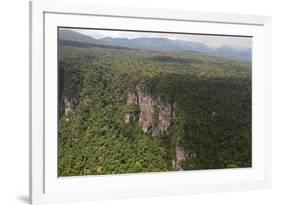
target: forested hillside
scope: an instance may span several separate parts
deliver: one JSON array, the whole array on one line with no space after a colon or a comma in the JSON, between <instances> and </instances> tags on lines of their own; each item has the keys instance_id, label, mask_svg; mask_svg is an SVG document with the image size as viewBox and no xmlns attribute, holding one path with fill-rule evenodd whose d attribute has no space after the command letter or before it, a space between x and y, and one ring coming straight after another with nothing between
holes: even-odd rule
<instances>
[{"instance_id":1,"label":"forested hillside","mask_svg":"<svg viewBox=\"0 0 281 205\"><path fill-rule=\"evenodd\" d=\"M68 176L165 171L211 169L246 167L251 167L251 63L226 59L195 52L161 52L111 46L89 46L79 43L74 44L65 41L59 47L59 120L58 155L59 176Z\"/></svg>"}]
</instances>

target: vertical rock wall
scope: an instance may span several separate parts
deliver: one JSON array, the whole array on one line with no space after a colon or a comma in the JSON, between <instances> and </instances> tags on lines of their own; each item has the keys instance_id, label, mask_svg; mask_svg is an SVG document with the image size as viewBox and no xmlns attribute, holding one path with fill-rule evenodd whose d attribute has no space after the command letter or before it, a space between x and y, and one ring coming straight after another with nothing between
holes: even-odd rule
<instances>
[{"instance_id":1,"label":"vertical rock wall","mask_svg":"<svg viewBox=\"0 0 281 205\"><path fill-rule=\"evenodd\" d=\"M161 100L160 96L149 93L144 92L138 85L136 91L128 94L127 99L127 105L134 104L138 105L140 112L139 119L139 123L144 133L151 132L152 136L157 136L166 132L171 124L172 120L174 120L176 116L175 109L175 104L170 104ZM131 117L127 114L125 114L125 123L129 123Z\"/></svg>"}]
</instances>

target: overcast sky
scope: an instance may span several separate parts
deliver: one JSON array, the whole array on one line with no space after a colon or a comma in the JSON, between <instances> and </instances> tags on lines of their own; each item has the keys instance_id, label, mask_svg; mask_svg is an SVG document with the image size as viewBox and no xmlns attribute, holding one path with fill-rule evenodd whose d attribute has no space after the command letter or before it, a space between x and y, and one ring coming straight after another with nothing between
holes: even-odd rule
<instances>
[{"instance_id":1,"label":"overcast sky","mask_svg":"<svg viewBox=\"0 0 281 205\"><path fill-rule=\"evenodd\" d=\"M94 38L112 37L115 38L127 38L131 39L136 38L153 38L157 37L166 38L173 40L184 40L198 42L203 43L210 47L215 48L226 46L232 47L236 49L252 48L251 47L252 41L252 37L233 37L225 36L205 35L201 35L179 34L172 34L158 33L136 32L114 31L100 30L86 29L70 29L83 34L88 35Z\"/></svg>"}]
</instances>

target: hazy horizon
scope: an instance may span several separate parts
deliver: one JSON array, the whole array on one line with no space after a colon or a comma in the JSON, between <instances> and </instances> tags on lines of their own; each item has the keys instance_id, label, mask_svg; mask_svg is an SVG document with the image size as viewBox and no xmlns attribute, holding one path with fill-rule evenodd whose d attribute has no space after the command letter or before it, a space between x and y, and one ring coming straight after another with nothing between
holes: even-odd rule
<instances>
[{"instance_id":1,"label":"hazy horizon","mask_svg":"<svg viewBox=\"0 0 281 205\"><path fill-rule=\"evenodd\" d=\"M201 43L211 48L215 49L223 47L230 47L234 49L240 50L245 49L251 49L252 45L252 38L250 37L223 36L213 35L186 34L182 34L160 33L150 32L128 31L119 31L105 30L83 29L72 29L74 28L68 29L64 28L60 30L69 30L77 32L91 37L97 39L101 39L106 37L117 38L137 39L138 38L165 38L176 41L180 40Z\"/></svg>"}]
</instances>

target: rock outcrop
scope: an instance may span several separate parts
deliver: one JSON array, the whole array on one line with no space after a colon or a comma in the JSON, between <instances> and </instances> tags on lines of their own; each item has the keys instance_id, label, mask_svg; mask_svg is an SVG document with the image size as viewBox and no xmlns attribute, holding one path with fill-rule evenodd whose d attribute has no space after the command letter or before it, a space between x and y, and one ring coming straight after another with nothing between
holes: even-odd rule
<instances>
[{"instance_id":1,"label":"rock outcrop","mask_svg":"<svg viewBox=\"0 0 281 205\"><path fill-rule=\"evenodd\" d=\"M64 115L67 116L74 111L78 103L77 97L76 99L75 97L69 98L65 97L63 98L64 106Z\"/></svg>"},{"instance_id":2,"label":"rock outcrop","mask_svg":"<svg viewBox=\"0 0 281 205\"><path fill-rule=\"evenodd\" d=\"M150 93L145 91L138 85L135 90L135 91L128 93L126 102L128 106L135 105L138 109L137 116L132 113L125 113L124 120L125 124L138 120L138 122L144 133L149 133L153 136L158 136L167 132L172 122L176 120L175 103L171 104L163 100L162 100L160 96L154 93ZM183 163L190 158L195 156L195 154L191 154L183 147L179 145L175 145L175 157L172 161L172 166L177 170L183 170Z\"/></svg>"},{"instance_id":3,"label":"rock outcrop","mask_svg":"<svg viewBox=\"0 0 281 205\"><path fill-rule=\"evenodd\" d=\"M185 159L186 161L187 155L187 153L184 148L180 146L176 146L176 157L172 162L174 168L178 170L183 170L181 164Z\"/></svg>"},{"instance_id":4,"label":"rock outcrop","mask_svg":"<svg viewBox=\"0 0 281 205\"><path fill-rule=\"evenodd\" d=\"M127 124L130 122L130 114L128 113L126 113L124 117L124 121L126 125Z\"/></svg>"},{"instance_id":5,"label":"rock outcrop","mask_svg":"<svg viewBox=\"0 0 281 205\"><path fill-rule=\"evenodd\" d=\"M179 145L177 145L175 150L176 154L175 152L175 158L176 159L172 160L172 163L173 167L177 170L183 170L183 166L182 168L184 162L188 162L188 160L192 160L191 159L196 157L196 153L192 152L191 152L188 150L187 150L183 147Z\"/></svg>"},{"instance_id":6,"label":"rock outcrop","mask_svg":"<svg viewBox=\"0 0 281 205\"><path fill-rule=\"evenodd\" d=\"M151 132L152 136L157 136L166 132L171 124L172 120L176 119L175 107L175 103L171 104L162 100L160 96L150 93L144 92L140 86L137 86L135 91L128 94L127 99L127 105L134 104L138 106L139 110L139 123L144 133ZM125 123L130 123L130 114L126 113L125 116Z\"/></svg>"}]
</instances>

